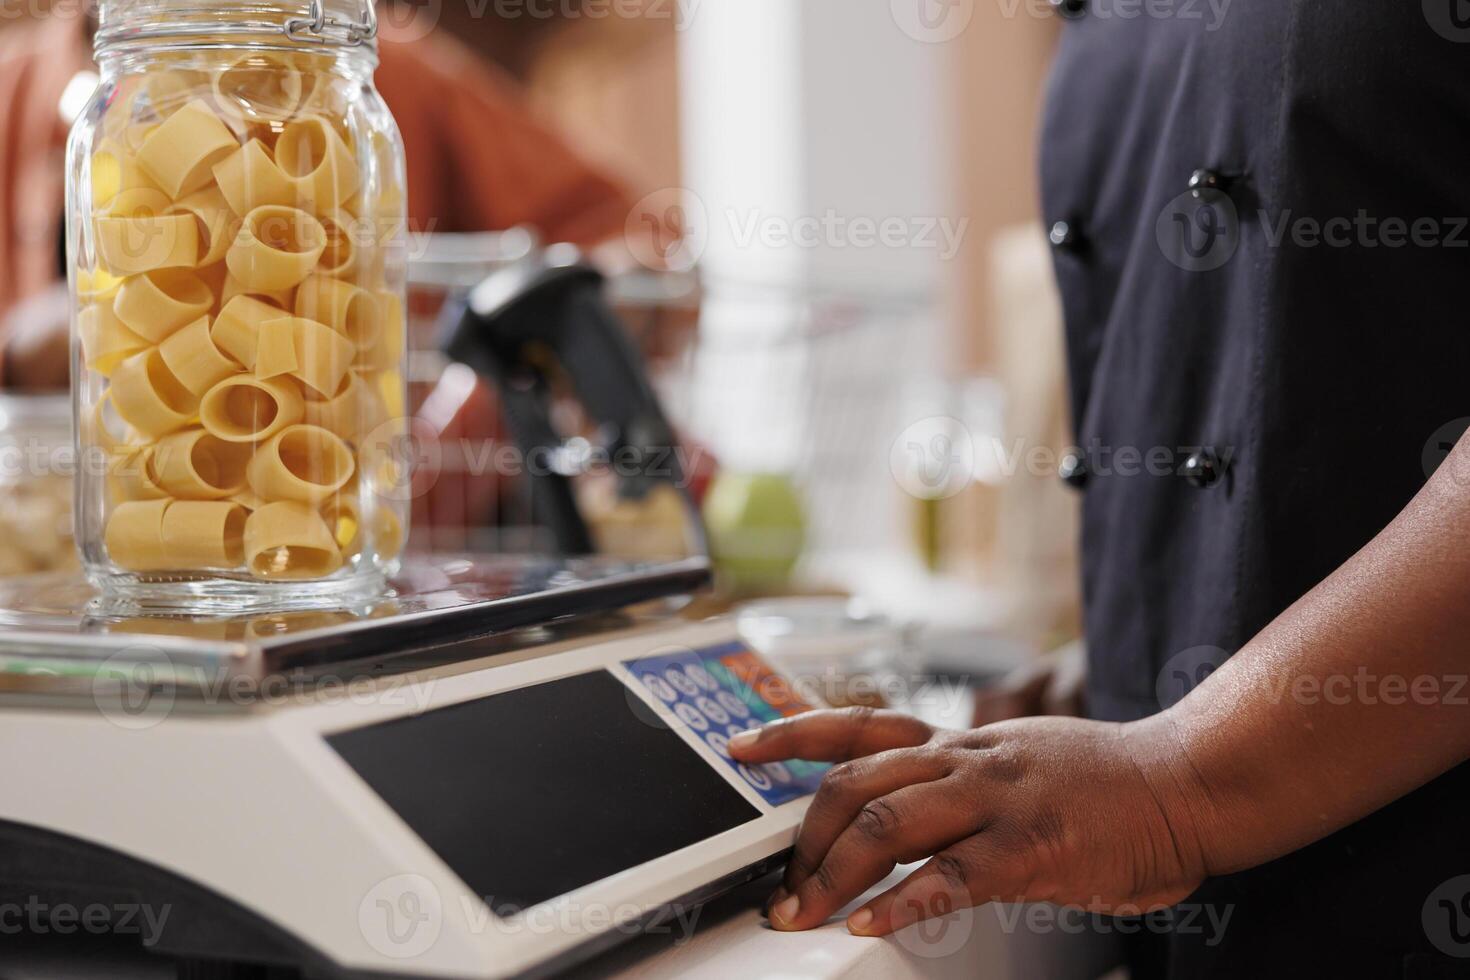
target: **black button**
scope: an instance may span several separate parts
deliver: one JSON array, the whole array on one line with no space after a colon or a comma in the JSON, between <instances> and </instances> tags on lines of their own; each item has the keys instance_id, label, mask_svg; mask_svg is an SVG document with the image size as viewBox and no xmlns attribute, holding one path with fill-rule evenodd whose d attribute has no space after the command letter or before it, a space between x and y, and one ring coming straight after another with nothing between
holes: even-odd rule
<instances>
[{"instance_id":1,"label":"black button","mask_svg":"<svg viewBox=\"0 0 1470 980\"><path fill-rule=\"evenodd\" d=\"M1079 452L1069 452L1061 459L1058 474L1063 481L1073 488L1080 490L1084 488L1088 480L1089 475L1085 459Z\"/></svg>"},{"instance_id":2,"label":"black button","mask_svg":"<svg viewBox=\"0 0 1470 980\"><path fill-rule=\"evenodd\" d=\"M1066 220L1058 220L1052 225L1048 236L1051 243L1055 248L1070 250L1076 248L1080 241L1080 236L1074 225Z\"/></svg>"},{"instance_id":3,"label":"black button","mask_svg":"<svg viewBox=\"0 0 1470 980\"><path fill-rule=\"evenodd\" d=\"M1196 199L1207 199L1226 192L1229 181L1225 175L1210 169L1197 169L1191 174L1188 184L1188 188Z\"/></svg>"},{"instance_id":4,"label":"black button","mask_svg":"<svg viewBox=\"0 0 1470 980\"><path fill-rule=\"evenodd\" d=\"M1225 468L1212 448L1203 448L1188 456L1181 469L1181 475L1194 487L1203 489L1212 487L1218 484L1224 474Z\"/></svg>"},{"instance_id":5,"label":"black button","mask_svg":"<svg viewBox=\"0 0 1470 980\"><path fill-rule=\"evenodd\" d=\"M1071 19L1082 16L1087 10L1087 0L1050 0L1053 6L1061 16Z\"/></svg>"}]
</instances>

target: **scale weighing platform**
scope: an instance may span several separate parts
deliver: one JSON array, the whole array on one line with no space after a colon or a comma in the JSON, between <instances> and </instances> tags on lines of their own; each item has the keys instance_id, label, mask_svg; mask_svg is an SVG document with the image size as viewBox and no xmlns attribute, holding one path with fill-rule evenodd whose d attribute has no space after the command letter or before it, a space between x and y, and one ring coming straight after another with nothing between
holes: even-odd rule
<instances>
[{"instance_id":1,"label":"scale weighing platform","mask_svg":"<svg viewBox=\"0 0 1470 980\"><path fill-rule=\"evenodd\" d=\"M41 907L43 932L56 908L78 909L110 933L131 934L185 977L254 976L242 964L307 978L496 977L556 972L653 925L691 916L700 903L781 865L825 766L799 762L748 768L728 758L726 740L741 729L807 709L774 669L742 644L729 620L694 622L669 616L671 601L708 581L705 560L639 565L592 559L462 558L406 564L391 596L365 607L229 619L147 618L107 609L77 580L47 577L0 585L0 912Z\"/></svg>"}]
</instances>

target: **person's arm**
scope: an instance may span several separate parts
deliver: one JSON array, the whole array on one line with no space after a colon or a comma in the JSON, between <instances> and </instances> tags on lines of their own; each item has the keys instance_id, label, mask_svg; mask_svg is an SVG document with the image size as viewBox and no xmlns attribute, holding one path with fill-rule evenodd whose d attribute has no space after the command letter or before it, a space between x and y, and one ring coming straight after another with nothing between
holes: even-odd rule
<instances>
[{"instance_id":1,"label":"person's arm","mask_svg":"<svg viewBox=\"0 0 1470 980\"><path fill-rule=\"evenodd\" d=\"M902 863L933 856L920 870L849 917L851 930L877 936L962 905L998 900L1050 901L1128 915L1181 900L1206 877L1256 865L1321 838L1405 794L1470 756L1466 643L1470 630L1470 439L1466 437L1401 515L1350 561L1288 610L1178 704L1150 719L1123 725L1055 718L1005 722L967 732L940 732L892 713L815 711L731 740L731 754L748 763L792 757L846 761L830 773L809 810L782 888L772 897L772 924L783 929L813 928Z\"/></svg>"}]
</instances>

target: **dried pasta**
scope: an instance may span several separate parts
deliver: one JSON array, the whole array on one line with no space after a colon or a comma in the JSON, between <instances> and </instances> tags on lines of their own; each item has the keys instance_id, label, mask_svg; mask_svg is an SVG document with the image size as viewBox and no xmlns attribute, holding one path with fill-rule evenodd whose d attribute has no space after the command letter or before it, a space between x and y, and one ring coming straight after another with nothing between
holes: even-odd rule
<instances>
[{"instance_id":1,"label":"dried pasta","mask_svg":"<svg viewBox=\"0 0 1470 980\"><path fill-rule=\"evenodd\" d=\"M385 420L387 412L380 396L356 371L347 374L338 390L329 398L314 397L307 391L304 406L304 421L328 430L348 441L357 441Z\"/></svg>"},{"instance_id":2,"label":"dried pasta","mask_svg":"<svg viewBox=\"0 0 1470 980\"><path fill-rule=\"evenodd\" d=\"M251 139L215 166L214 173L220 191L235 215L242 217L259 206L290 206L296 202L296 188L276 164L265 144L257 139Z\"/></svg>"},{"instance_id":3,"label":"dried pasta","mask_svg":"<svg viewBox=\"0 0 1470 980\"><path fill-rule=\"evenodd\" d=\"M337 392L351 365L356 349L351 341L323 323L302 317L289 317L262 323L260 330L255 372L259 377L271 377L288 373L320 395L330 396Z\"/></svg>"},{"instance_id":4,"label":"dried pasta","mask_svg":"<svg viewBox=\"0 0 1470 980\"><path fill-rule=\"evenodd\" d=\"M198 257L197 266L211 266L222 261L239 227L239 222L219 188L214 186L209 186L193 193L173 204L164 213L168 215L192 214L197 222Z\"/></svg>"},{"instance_id":5,"label":"dried pasta","mask_svg":"<svg viewBox=\"0 0 1470 980\"><path fill-rule=\"evenodd\" d=\"M189 425L199 408L199 399L179 382L169 370L157 348L150 349L121 361L111 377L112 402L118 414L132 427L150 438L158 438Z\"/></svg>"},{"instance_id":6,"label":"dried pasta","mask_svg":"<svg viewBox=\"0 0 1470 980\"><path fill-rule=\"evenodd\" d=\"M108 272L120 276L128 276L165 268L192 268L198 264L198 220L189 214L164 214L172 204L163 192L145 188L119 191L96 222L96 242L99 261Z\"/></svg>"},{"instance_id":7,"label":"dried pasta","mask_svg":"<svg viewBox=\"0 0 1470 980\"><path fill-rule=\"evenodd\" d=\"M244 531L248 519L246 510L239 505L226 501L203 501L181 500L170 502L164 511L161 526L161 539L168 555L170 567L195 569L202 568L232 569L239 566L244 560Z\"/></svg>"},{"instance_id":8,"label":"dried pasta","mask_svg":"<svg viewBox=\"0 0 1470 980\"><path fill-rule=\"evenodd\" d=\"M310 116L294 120L283 129L276 145L276 163L295 186L298 198L318 213L329 213L338 209L358 191L360 181L357 163L339 132L321 116Z\"/></svg>"},{"instance_id":9,"label":"dried pasta","mask_svg":"<svg viewBox=\"0 0 1470 980\"><path fill-rule=\"evenodd\" d=\"M251 574L264 579L299 580L325 577L342 566L343 557L331 532L319 513L308 505L293 501L278 501L265 505L249 514L244 529L244 549L247 568Z\"/></svg>"},{"instance_id":10,"label":"dried pasta","mask_svg":"<svg viewBox=\"0 0 1470 980\"><path fill-rule=\"evenodd\" d=\"M179 329L207 313L213 303L213 295L200 278L191 271L178 269L165 269L130 277L124 282L117 294L114 307L117 318L132 331L154 343L159 343Z\"/></svg>"},{"instance_id":11,"label":"dried pasta","mask_svg":"<svg viewBox=\"0 0 1470 980\"><path fill-rule=\"evenodd\" d=\"M107 521L104 537L104 543L111 560L120 567L135 571L154 571L168 569L173 563L163 540L163 525L165 513L172 501L164 499L143 501L126 501L116 505Z\"/></svg>"},{"instance_id":12,"label":"dried pasta","mask_svg":"<svg viewBox=\"0 0 1470 980\"><path fill-rule=\"evenodd\" d=\"M158 486L175 498L190 500L216 500L228 498L243 491L246 487L245 468L249 455L248 447L220 439L201 428L192 428L161 439L152 449L149 471Z\"/></svg>"},{"instance_id":13,"label":"dried pasta","mask_svg":"<svg viewBox=\"0 0 1470 980\"><path fill-rule=\"evenodd\" d=\"M272 291L292 288L304 280L313 270L325 247L325 232L319 220L306 212L290 207L268 205L255 208L246 215L240 232L227 252L226 260L231 274L249 291Z\"/></svg>"},{"instance_id":14,"label":"dried pasta","mask_svg":"<svg viewBox=\"0 0 1470 980\"><path fill-rule=\"evenodd\" d=\"M249 370L254 370L260 325L264 322L285 316L284 311L249 295L234 295L225 301L211 328L211 336L218 348Z\"/></svg>"},{"instance_id":15,"label":"dried pasta","mask_svg":"<svg viewBox=\"0 0 1470 980\"><path fill-rule=\"evenodd\" d=\"M108 378L121 361L148 348L151 342L132 331L117 318L111 303L99 302L84 308L78 315L78 331L82 349L84 366Z\"/></svg>"},{"instance_id":16,"label":"dried pasta","mask_svg":"<svg viewBox=\"0 0 1470 980\"><path fill-rule=\"evenodd\" d=\"M256 52L241 57L217 70L213 76L212 87L215 104L224 115L244 123L279 122L289 119L301 104L304 90L303 74L284 59L270 52Z\"/></svg>"},{"instance_id":17,"label":"dried pasta","mask_svg":"<svg viewBox=\"0 0 1470 980\"><path fill-rule=\"evenodd\" d=\"M298 386L288 378L262 379L247 375L236 375L221 381L204 395L199 407L200 424L211 434L227 442L257 442L268 439L287 427L299 423L303 414L303 399Z\"/></svg>"},{"instance_id":18,"label":"dried pasta","mask_svg":"<svg viewBox=\"0 0 1470 980\"><path fill-rule=\"evenodd\" d=\"M218 382L241 371L241 366L218 348L212 337L209 316L204 316L170 336L160 344L159 350L164 363L179 382L193 394L201 397Z\"/></svg>"},{"instance_id":19,"label":"dried pasta","mask_svg":"<svg viewBox=\"0 0 1470 980\"><path fill-rule=\"evenodd\" d=\"M313 504L322 502L340 490L354 474L355 462L352 452L341 438L320 427L300 424L284 428L256 449L245 469L250 489L262 498L271 501L290 500Z\"/></svg>"},{"instance_id":20,"label":"dried pasta","mask_svg":"<svg viewBox=\"0 0 1470 980\"><path fill-rule=\"evenodd\" d=\"M209 184L213 178L213 166L237 148L237 139L203 99L195 99L177 110L143 140L137 155L139 165L158 186L173 199L177 200Z\"/></svg>"},{"instance_id":21,"label":"dried pasta","mask_svg":"<svg viewBox=\"0 0 1470 980\"><path fill-rule=\"evenodd\" d=\"M313 275L303 282L296 292L294 307L296 315L327 324L354 344L356 349L370 348L377 342L382 331L381 315L377 301L370 293L349 282L323 275Z\"/></svg>"}]
</instances>

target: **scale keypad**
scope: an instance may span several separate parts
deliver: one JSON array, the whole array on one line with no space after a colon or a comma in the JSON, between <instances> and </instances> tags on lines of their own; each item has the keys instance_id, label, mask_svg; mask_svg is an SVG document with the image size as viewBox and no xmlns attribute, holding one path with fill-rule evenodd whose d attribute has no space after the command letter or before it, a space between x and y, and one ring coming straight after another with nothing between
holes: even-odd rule
<instances>
[{"instance_id":1,"label":"scale keypad","mask_svg":"<svg viewBox=\"0 0 1470 980\"><path fill-rule=\"evenodd\" d=\"M812 709L785 680L742 643L734 642L701 650L681 649L623 663L627 670L686 727L698 736L768 803L774 806L814 793L829 765L793 759L748 767L729 756L728 743L735 733Z\"/></svg>"}]
</instances>

